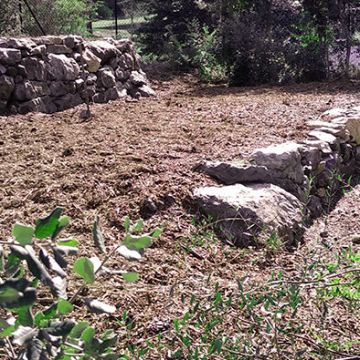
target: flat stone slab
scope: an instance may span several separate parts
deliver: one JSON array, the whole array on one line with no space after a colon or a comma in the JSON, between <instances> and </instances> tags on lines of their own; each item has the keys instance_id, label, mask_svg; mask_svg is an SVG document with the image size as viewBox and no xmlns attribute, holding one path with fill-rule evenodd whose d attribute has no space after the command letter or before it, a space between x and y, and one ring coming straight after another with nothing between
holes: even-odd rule
<instances>
[{"instance_id":1,"label":"flat stone slab","mask_svg":"<svg viewBox=\"0 0 360 360\"><path fill-rule=\"evenodd\" d=\"M285 244L289 246L297 244L301 239L304 230L302 226L302 212L303 206L301 202L294 196L277 186L272 184L256 184L248 185L236 184L236 185L220 187L205 187L199 188L194 191L193 198L195 204L201 212L210 217L215 224L220 236L230 243L239 247L254 246L263 246L268 238L273 235L278 236Z\"/></svg>"},{"instance_id":2,"label":"flat stone slab","mask_svg":"<svg viewBox=\"0 0 360 360\"><path fill-rule=\"evenodd\" d=\"M264 148L257 149L249 156L249 160L253 163L260 166L265 166L270 169L284 172L284 177L288 178L301 185L304 181L304 175L301 163L301 150L303 149L303 145L293 142L286 142L286 143L274 145Z\"/></svg>"},{"instance_id":3,"label":"flat stone slab","mask_svg":"<svg viewBox=\"0 0 360 360\"><path fill-rule=\"evenodd\" d=\"M257 183L267 183L276 185L296 196L297 198L301 199L303 195L303 192L300 186L293 181L287 178L287 174L282 171L274 169L270 169L265 166L250 164L246 164L238 162L223 162L219 161L215 162L207 161L203 161L193 168L196 171L203 172L219 181L223 184L227 185Z\"/></svg>"}]
</instances>

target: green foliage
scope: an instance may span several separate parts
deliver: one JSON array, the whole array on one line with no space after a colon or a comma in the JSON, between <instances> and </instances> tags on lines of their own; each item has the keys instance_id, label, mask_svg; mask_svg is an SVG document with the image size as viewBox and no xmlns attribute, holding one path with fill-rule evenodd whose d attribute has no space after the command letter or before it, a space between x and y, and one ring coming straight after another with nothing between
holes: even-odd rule
<instances>
[{"instance_id":1,"label":"green foliage","mask_svg":"<svg viewBox=\"0 0 360 360\"><path fill-rule=\"evenodd\" d=\"M96 314L112 314L117 311L114 306L95 299L81 299L81 293L86 286L94 283L105 269L104 265L113 254L121 247L140 254L151 245L152 238L160 236L162 230L156 229L148 234L140 234L144 228L144 223L141 219L131 226L130 219L126 218L124 223L126 231L125 239L106 255L105 259L81 257L74 262L73 273L83 278L83 283L71 297L68 293L65 279L68 275L67 257L77 254L77 240L70 238L56 239L70 222L70 218L62 215L62 208L57 208L46 217L35 221L35 228L15 223L12 233L15 243L9 241L7 254L1 247L2 264L0 274L0 301L0 307L11 313L15 319L15 323L6 318L0 318L0 338L7 338L17 352L18 358L26 357L30 359L46 358L50 355L58 360L81 359L118 359L119 355L114 353L118 337L108 330L98 335L93 327L86 322L76 322L64 317L74 312L74 302L83 302L88 310ZM103 235L99 227L99 220L97 216L93 230L95 245L101 252L105 252ZM52 301L50 305L44 306L37 297L37 288L41 285L45 287L41 291L51 291ZM139 274L132 272L123 272L122 276L125 282L136 282L139 278ZM111 274L110 269L105 270Z\"/></svg>"},{"instance_id":2,"label":"green foliage","mask_svg":"<svg viewBox=\"0 0 360 360\"><path fill-rule=\"evenodd\" d=\"M47 35L55 34L71 34L88 35L87 24L90 20L95 18L98 3L94 1L80 0L42 0L41 2L37 2L35 9L33 5L36 16L42 27ZM38 36L42 34L37 24L30 13L25 7L22 16L22 22L23 32L29 35Z\"/></svg>"}]
</instances>

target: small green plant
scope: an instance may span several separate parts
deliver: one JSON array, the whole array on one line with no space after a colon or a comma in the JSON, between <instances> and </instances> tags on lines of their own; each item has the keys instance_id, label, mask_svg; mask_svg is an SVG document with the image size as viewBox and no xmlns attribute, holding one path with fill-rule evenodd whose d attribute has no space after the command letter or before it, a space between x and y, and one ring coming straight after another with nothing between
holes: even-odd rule
<instances>
[{"instance_id":1,"label":"small green plant","mask_svg":"<svg viewBox=\"0 0 360 360\"><path fill-rule=\"evenodd\" d=\"M0 318L0 337L6 340L10 358L27 359L53 358L58 360L97 359L119 359L114 352L118 337L110 330L97 335L95 328L85 321L77 322L68 316L74 312L74 305L84 304L90 312L98 314L114 314L117 310L115 306L103 302L96 298L83 298L81 294L86 286L94 283L103 272L112 272L104 266L111 256L118 253L127 259L136 260L140 259L145 249L151 245L153 238L160 236L161 230L157 229L148 234L141 234L145 225L141 219L132 226L128 217L124 219L125 238L108 253L97 217L93 226L93 236L94 244L99 251L105 254L104 259L81 257L76 260L72 268L74 274L84 281L72 295L67 293L67 280L69 272L68 256L77 254L78 241L72 238L59 238L60 234L70 222L70 217L62 215L62 208L56 208L49 216L35 221L35 226L15 224L12 231L13 241L2 242L0 248L0 309L3 309ZM45 306L37 296L40 287L42 292L48 292L52 300L50 305ZM124 281L131 282L137 281L139 277L138 273L120 271Z\"/></svg>"},{"instance_id":2,"label":"small green plant","mask_svg":"<svg viewBox=\"0 0 360 360\"><path fill-rule=\"evenodd\" d=\"M277 233L272 233L267 239L265 242L265 246L267 251L271 253L276 253L282 250L283 250L284 246L283 242Z\"/></svg>"},{"instance_id":3,"label":"small green plant","mask_svg":"<svg viewBox=\"0 0 360 360\"><path fill-rule=\"evenodd\" d=\"M193 22L190 26L190 38L191 46L194 50L194 55L192 59L194 66L198 68L200 79L205 82L210 83L222 82L227 79L227 69L225 65L220 62L216 53L216 50L220 42L218 29L210 31L209 27L205 25L200 30L197 22Z\"/></svg>"}]
</instances>

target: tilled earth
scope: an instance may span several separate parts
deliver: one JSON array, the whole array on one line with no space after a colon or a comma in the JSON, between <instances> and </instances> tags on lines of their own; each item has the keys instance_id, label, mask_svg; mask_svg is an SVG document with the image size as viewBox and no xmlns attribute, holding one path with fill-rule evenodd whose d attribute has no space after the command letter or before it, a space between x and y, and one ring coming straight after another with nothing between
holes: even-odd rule
<instances>
[{"instance_id":1,"label":"tilled earth","mask_svg":"<svg viewBox=\"0 0 360 360\"><path fill-rule=\"evenodd\" d=\"M153 81L158 97L137 102L120 101L92 107L92 118L88 123L80 119L81 107L52 115L34 114L19 116L0 117L0 234L2 241L11 235L11 227L14 222L30 223L59 206L73 219L68 232L79 239L81 254L91 255L96 254L91 238L91 228L95 216L99 214L108 250L121 240L123 234L122 219L127 214L135 221L139 216L145 217L148 228L159 226L164 227L164 233L145 254L139 263L128 263L120 257L113 257L107 265L115 269L124 268L140 272L142 278L135 284L125 284L119 275L108 276L88 291L119 307L119 317L125 308L132 316L136 325L134 335L123 338L123 344L142 341L153 334L154 324L167 324L184 313L188 304L182 304L181 296L193 295L205 298L211 296L216 282L227 292L235 292L236 280L245 276L252 282L262 281L280 270L290 274L300 268L308 256L332 256L342 247L352 245L352 235L360 232L358 217L360 191L358 187L344 197L330 216L320 219L307 231L305 245L296 252L275 254L270 257L264 250L238 250L227 247L194 225L193 216L187 210L187 200L193 188L215 181L191 170L201 159L228 160L242 157L257 147L305 137L307 130L305 120L316 117L329 108L358 106L360 83L352 82L316 83L278 87L234 88L200 85L191 77L178 77L164 81ZM348 327L339 334L335 332L334 339L359 338L359 312L347 317L339 308L337 318L333 317L324 321L343 321ZM113 317L106 322L101 316L97 328L112 326L120 331L119 322ZM149 359L165 359L166 355L153 353ZM334 252L324 252L324 240ZM69 281L70 290L76 285L75 278ZM309 313L315 316L309 302Z\"/></svg>"}]
</instances>

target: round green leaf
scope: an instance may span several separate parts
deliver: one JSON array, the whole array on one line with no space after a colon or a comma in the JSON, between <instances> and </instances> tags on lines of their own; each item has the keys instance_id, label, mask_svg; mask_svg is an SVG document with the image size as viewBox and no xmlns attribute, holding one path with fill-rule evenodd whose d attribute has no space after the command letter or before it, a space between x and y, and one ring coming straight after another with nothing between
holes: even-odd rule
<instances>
[{"instance_id":1,"label":"round green leaf","mask_svg":"<svg viewBox=\"0 0 360 360\"><path fill-rule=\"evenodd\" d=\"M127 273L123 273L122 276L125 281L130 283L135 282L139 280L139 274L135 272L129 272Z\"/></svg>"},{"instance_id":2,"label":"round green leaf","mask_svg":"<svg viewBox=\"0 0 360 360\"><path fill-rule=\"evenodd\" d=\"M93 264L90 259L89 259L85 257L81 257L75 262L74 267L74 272L82 277L87 284L89 284L93 283L95 279L94 268Z\"/></svg>"},{"instance_id":3,"label":"round green leaf","mask_svg":"<svg viewBox=\"0 0 360 360\"><path fill-rule=\"evenodd\" d=\"M35 231L35 235L38 239L42 239L53 236L53 234L57 231L59 223L59 219L61 215L63 209L59 208L55 208L50 215L45 218L36 220L36 224Z\"/></svg>"},{"instance_id":4,"label":"round green leaf","mask_svg":"<svg viewBox=\"0 0 360 360\"><path fill-rule=\"evenodd\" d=\"M5 287L1 289L0 290L0 306L5 306L6 308L6 304L14 302L20 298L20 293L15 289L11 287Z\"/></svg>"},{"instance_id":5,"label":"round green leaf","mask_svg":"<svg viewBox=\"0 0 360 360\"><path fill-rule=\"evenodd\" d=\"M73 304L72 304L64 299L60 299L58 303L57 308L58 312L62 315L65 315L72 312L73 310Z\"/></svg>"},{"instance_id":6,"label":"round green leaf","mask_svg":"<svg viewBox=\"0 0 360 360\"><path fill-rule=\"evenodd\" d=\"M34 235L34 229L33 227L20 224L15 224L13 227L12 234L18 243L19 243L24 246L32 243L32 239Z\"/></svg>"}]
</instances>

